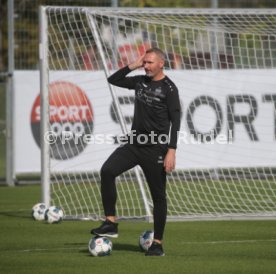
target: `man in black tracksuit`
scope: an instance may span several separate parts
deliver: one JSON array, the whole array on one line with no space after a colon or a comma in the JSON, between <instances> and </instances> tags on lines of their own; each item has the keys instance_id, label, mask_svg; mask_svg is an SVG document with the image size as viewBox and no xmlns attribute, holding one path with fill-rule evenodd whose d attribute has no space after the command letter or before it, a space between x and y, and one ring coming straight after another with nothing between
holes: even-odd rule
<instances>
[{"instance_id":1,"label":"man in black tracksuit","mask_svg":"<svg viewBox=\"0 0 276 274\"><path fill-rule=\"evenodd\" d=\"M147 180L153 201L154 233L154 240L150 248L146 253L147 256L163 256L164 254L161 242L163 237L167 213L166 190L166 172L172 171L175 167L175 155L177 143L177 137L180 126L180 105L178 91L174 83L164 74L163 70L165 59L164 53L159 48L151 48L135 62L119 70L108 78L109 83L116 86L135 90L135 100L134 117L131 132L128 137L128 142L115 150L103 165L101 171L101 186L102 200L106 219L100 227L91 230L92 234L100 236L118 237L118 226L115 215L116 191L115 178L122 173L132 168L137 165L141 166ZM142 75L130 77L126 77L130 72L143 66L147 75Z\"/></svg>"}]
</instances>

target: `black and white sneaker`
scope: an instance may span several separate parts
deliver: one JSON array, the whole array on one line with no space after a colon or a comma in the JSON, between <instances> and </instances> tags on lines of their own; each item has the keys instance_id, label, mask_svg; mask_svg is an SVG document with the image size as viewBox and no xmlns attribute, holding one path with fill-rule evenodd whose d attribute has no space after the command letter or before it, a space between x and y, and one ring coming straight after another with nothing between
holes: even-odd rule
<instances>
[{"instance_id":1,"label":"black and white sneaker","mask_svg":"<svg viewBox=\"0 0 276 274\"><path fill-rule=\"evenodd\" d=\"M151 246L150 246L148 250L145 254L145 256L165 256L165 254L163 250L162 244L156 243L158 242L153 241Z\"/></svg>"},{"instance_id":2,"label":"black and white sneaker","mask_svg":"<svg viewBox=\"0 0 276 274\"><path fill-rule=\"evenodd\" d=\"M107 220L103 222L102 225L97 228L95 228L91 230L91 234L93 234L97 236L116 238L118 237L118 223L114 223L108 220Z\"/></svg>"}]
</instances>

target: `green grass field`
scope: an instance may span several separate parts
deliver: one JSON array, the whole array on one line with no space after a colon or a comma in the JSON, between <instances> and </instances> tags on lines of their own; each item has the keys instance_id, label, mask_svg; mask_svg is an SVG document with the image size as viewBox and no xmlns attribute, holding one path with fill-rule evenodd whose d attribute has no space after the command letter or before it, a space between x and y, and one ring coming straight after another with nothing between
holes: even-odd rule
<instances>
[{"instance_id":1,"label":"green grass field","mask_svg":"<svg viewBox=\"0 0 276 274\"><path fill-rule=\"evenodd\" d=\"M60 224L52 225L32 220L30 216L32 205L39 201L40 188L37 184L32 186L6 187L0 187L0 222L1 226L0 241L0 273L67 273L93 273L97 274L106 273L111 274L116 273L121 274L144 273L156 274L161 273L167 274L194 273L250 273L276 273L276 221L230 221L180 222L167 224L164 242L166 257L145 257L138 247L138 236L143 230L152 228L152 224L144 222L132 222L122 221L119 226L120 234L119 239L113 239L113 251L111 256L105 257L93 257L89 255L87 245L91 236L89 232L92 227L97 226L99 222L83 221L65 221Z\"/></svg>"}]
</instances>

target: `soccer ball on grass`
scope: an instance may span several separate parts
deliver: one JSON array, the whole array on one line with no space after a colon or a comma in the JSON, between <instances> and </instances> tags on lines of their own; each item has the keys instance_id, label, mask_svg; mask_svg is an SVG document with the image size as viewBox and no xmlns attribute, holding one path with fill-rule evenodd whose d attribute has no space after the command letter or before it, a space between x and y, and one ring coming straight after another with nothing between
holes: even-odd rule
<instances>
[{"instance_id":1,"label":"soccer ball on grass","mask_svg":"<svg viewBox=\"0 0 276 274\"><path fill-rule=\"evenodd\" d=\"M46 209L47 209L45 204L43 203L39 203L35 204L32 208L32 216L34 220L39 220L37 221L45 220L45 213Z\"/></svg>"},{"instance_id":2,"label":"soccer ball on grass","mask_svg":"<svg viewBox=\"0 0 276 274\"><path fill-rule=\"evenodd\" d=\"M61 208L60 208L56 206L52 206L48 209L46 210L45 215L45 219L48 223L53 224L60 223L62 221L64 214Z\"/></svg>"},{"instance_id":3,"label":"soccer ball on grass","mask_svg":"<svg viewBox=\"0 0 276 274\"><path fill-rule=\"evenodd\" d=\"M142 251L147 251L151 245L153 241L154 237L154 232L150 230L147 230L143 232L139 237L139 246L141 250Z\"/></svg>"},{"instance_id":4,"label":"soccer ball on grass","mask_svg":"<svg viewBox=\"0 0 276 274\"><path fill-rule=\"evenodd\" d=\"M100 237L96 236L96 237L90 239L89 243L88 244L88 248L91 255L96 256L100 256L98 257L110 255L112 250L112 241L105 237Z\"/></svg>"}]
</instances>

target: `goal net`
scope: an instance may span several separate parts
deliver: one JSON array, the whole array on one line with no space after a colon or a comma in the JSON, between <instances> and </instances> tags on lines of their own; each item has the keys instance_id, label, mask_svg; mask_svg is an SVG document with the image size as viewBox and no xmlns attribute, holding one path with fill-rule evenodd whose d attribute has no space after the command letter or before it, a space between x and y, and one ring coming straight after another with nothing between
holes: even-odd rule
<instances>
[{"instance_id":1,"label":"goal net","mask_svg":"<svg viewBox=\"0 0 276 274\"><path fill-rule=\"evenodd\" d=\"M276 10L235 10L137 9L42 7L40 24L41 40L41 139L43 195L45 202L62 206L66 217L97 220L103 217L100 190L100 168L109 155L121 144L123 135L130 130L133 117L134 91L110 86L106 80L109 75L133 61L151 47L160 47L166 54L165 72L178 86L182 109L181 128L179 134L176 170L168 175L167 187L168 219L218 219L275 218L276 214L276 69ZM136 167L116 178L117 194L117 214L119 218L152 218L152 203L145 177L140 168ZM129 75L144 74L142 68Z\"/></svg>"}]
</instances>

